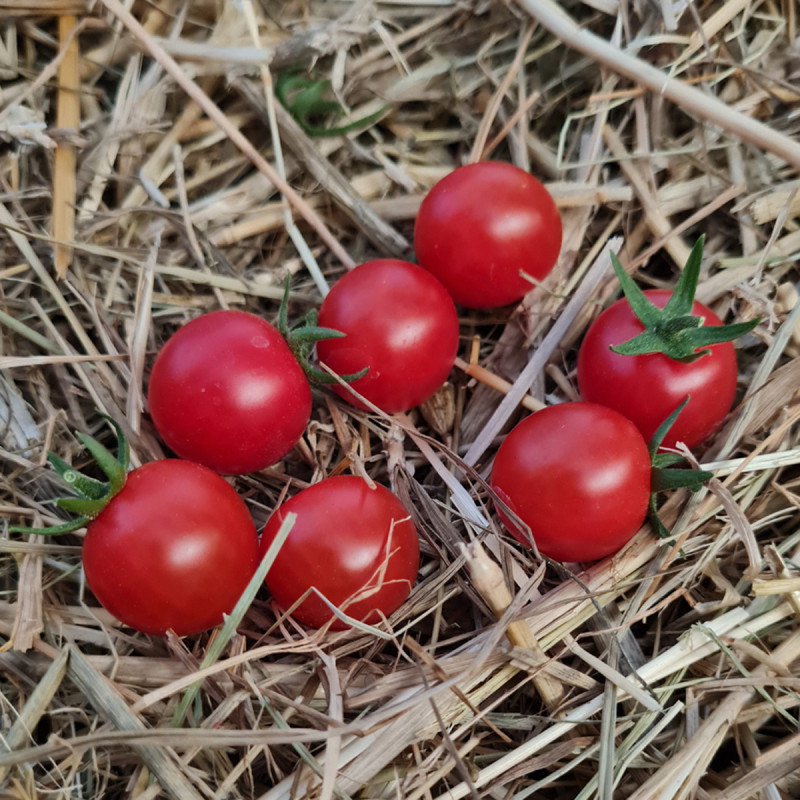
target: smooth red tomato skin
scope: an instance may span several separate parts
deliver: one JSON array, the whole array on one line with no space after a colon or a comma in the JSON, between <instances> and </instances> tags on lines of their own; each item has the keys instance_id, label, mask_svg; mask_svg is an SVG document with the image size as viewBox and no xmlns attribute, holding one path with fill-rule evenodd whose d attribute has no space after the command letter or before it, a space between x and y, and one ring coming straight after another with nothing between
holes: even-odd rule
<instances>
[{"instance_id":1,"label":"smooth red tomato skin","mask_svg":"<svg viewBox=\"0 0 800 800\"><path fill-rule=\"evenodd\" d=\"M353 618L370 623L380 621L378 611L387 616L394 612L408 597L418 569L419 553L417 533L408 513L397 497L386 488L377 484L372 488L361 478L354 476L337 476L326 479L303 490L280 506L267 521L261 540L261 553L263 557L289 511L298 515L295 524L266 577L266 585L279 607L288 609L313 586L329 600ZM310 627L319 627L333 619L332 628L338 630L347 628L313 592L291 613L296 620Z\"/></svg>"},{"instance_id":2,"label":"smooth red tomato skin","mask_svg":"<svg viewBox=\"0 0 800 800\"><path fill-rule=\"evenodd\" d=\"M350 384L360 394L387 413L406 411L425 401L444 383L452 368L458 348L458 320L455 307L445 288L425 270L414 264L394 259L380 259L361 264L338 280L321 304L318 325L345 333L345 338L322 340L317 347L319 359L338 374L353 374L368 366L369 373ZM365 406L341 386L333 386L334 391L350 404L363 410Z\"/></svg>"},{"instance_id":3,"label":"smooth red tomato skin","mask_svg":"<svg viewBox=\"0 0 800 800\"><path fill-rule=\"evenodd\" d=\"M256 471L274 464L290 450L302 435L310 415L311 395L306 377L280 333L263 319L243 311L223 310L201 315L180 328L162 347L151 370L148 392L149 410L158 434L178 456L204 465L222 474L241 474Z\"/></svg>"},{"instance_id":4,"label":"smooth red tomato skin","mask_svg":"<svg viewBox=\"0 0 800 800\"><path fill-rule=\"evenodd\" d=\"M246 506L234 490L216 473L198 464L177 459L168 459L148 463L130 472L122 489L89 525L81 553L88 586L104 608L128 626L145 633L162 635L169 629L182 636L206 630L222 622L223 614L230 612L258 566L258 536Z\"/></svg>"},{"instance_id":5,"label":"smooth red tomato skin","mask_svg":"<svg viewBox=\"0 0 800 800\"><path fill-rule=\"evenodd\" d=\"M555 264L561 247L562 227L558 209L544 186L530 174L508 163L487 161L458 168L441 180L428 192L419 209L414 232L414 246L418 263L437 277L445 286L456 303L471 308L489 308L502 306L517 301L533 288L532 282L520 276L521 271L534 280L542 280Z\"/></svg>"},{"instance_id":6,"label":"smooth red tomato skin","mask_svg":"<svg viewBox=\"0 0 800 800\"><path fill-rule=\"evenodd\" d=\"M595 404L577 402L551 406L526 418L511 430L499 448L491 472L491 485L499 497L528 525L540 553L556 560L571 562L593 561L612 554L621 548L640 528L646 514L650 488L650 461L646 444L633 424L615 411ZM503 513L498 512L505 526L523 545L528 543Z\"/></svg>"},{"instance_id":7,"label":"smooth red tomato skin","mask_svg":"<svg viewBox=\"0 0 800 800\"><path fill-rule=\"evenodd\" d=\"M612 353L608 347L623 343L642 331L643 327L633 314L625 299L620 299L604 311L589 328L579 349L577 374L579 388L583 399L613 408L633 421L648 442L658 427L687 396L691 397L662 443L662 447L674 447L679 440L692 448L702 443L715 431L731 408L736 393L737 369L734 347L730 342L710 345L710 353L691 363L677 362L662 354L627 356ZM718 326L723 323L710 309L695 300L691 313L705 318L704 325ZM648 290L643 293L657 306L663 308L671 295L668 290Z\"/></svg>"}]
</instances>

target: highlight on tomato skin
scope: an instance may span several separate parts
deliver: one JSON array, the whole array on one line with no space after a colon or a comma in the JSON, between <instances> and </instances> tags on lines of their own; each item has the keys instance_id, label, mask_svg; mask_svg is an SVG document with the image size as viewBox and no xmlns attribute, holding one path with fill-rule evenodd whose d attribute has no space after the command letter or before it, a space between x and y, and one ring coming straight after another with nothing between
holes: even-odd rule
<instances>
[{"instance_id":1,"label":"highlight on tomato skin","mask_svg":"<svg viewBox=\"0 0 800 800\"><path fill-rule=\"evenodd\" d=\"M89 524L81 551L87 585L104 608L126 625L146 634L163 635L170 629L180 636L202 632L223 622L223 614L230 613L259 564L257 531L245 503L226 481L207 467L180 459L167 459L148 463L128 473L123 487Z\"/></svg>"},{"instance_id":2,"label":"highlight on tomato skin","mask_svg":"<svg viewBox=\"0 0 800 800\"><path fill-rule=\"evenodd\" d=\"M207 313L195 318L176 331L159 351L149 377L148 396L149 411L159 436L174 453L223 474L243 474L266 468L281 459L296 443L304 431L311 413L311 392L304 373L281 334L270 324L256 315L236 310L222 310Z\"/></svg>"},{"instance_id":3,"label":"highlight on tomato skin","mask_svg":"<svg viewBox=\"0 0 800 800\"><path fill-rule=\"evenodd\" d=\"M417 532L408 512L398 498L388 489L378 484L371 486L362 478L354 476L335 476L311 485L282 504L268 519L261 538L261 553L263 557L289 511L298 516L267 575L265 583L278 606L306 626L317 628L329 623L333 630L347 629L348 625L337 617L312 589L316 590L351 618L372 624L393 613L409 596L419 565L419 548Z\"/></svg>"},{"instance_id":4,"label":"highlight on tomato skin","mask_svg":"<svg viewBox=\"0 0 800 800\"><path fill-rule=\"evenodd\" d=\"M377 259L362 264L344 275L336 282L321 304L318 321L321 327L342 332L344 337L321 340L317 346L318 360L339 375L354 374L367 366L368 372L348 385L386 413L403 412L415 407L433 395L446 380L453 366L458 349L459 327L456 309L446 290L436 278L417 265L395 259ZM333 390L346 402L364 411L368 408L345 387L333 385Z\"/></svg>"},{"instance_id":5,"label":"highlight on tomato skin","mask_svg":"<svg viewBox=\"0 0 800 800\"><path fill-rule=\"evenodd\" d=\"M534 282L544 279L556 263L562 244L562 226L559 211L547 190L536 178L520 168L504 162L487 161L459 167L435 184L422 201L416 220L414 231L414 247L418 263L441 281L457 304L475 309L500 307L519 300L533 288Z\"/></svg>"},{"instance_id":6,"label":"highlight on tomato skin","mask_svg":"<svg viewBox=\"0 0 800 800\"><path fill-rule=\"evenodd\" d=\"M651 464L647 445L634 424L614 410L592 403L572 402L547 407L522 420L508 434L497 452L491 472L490 483L497 496L528 526L539 553L552 559L569 562L593 561L613 554L629 541L642 525L647 514L650 491ZM498 508L498 515L506 528L523 544L530 544L508 515Z\"/></svg>"}]
</instances>

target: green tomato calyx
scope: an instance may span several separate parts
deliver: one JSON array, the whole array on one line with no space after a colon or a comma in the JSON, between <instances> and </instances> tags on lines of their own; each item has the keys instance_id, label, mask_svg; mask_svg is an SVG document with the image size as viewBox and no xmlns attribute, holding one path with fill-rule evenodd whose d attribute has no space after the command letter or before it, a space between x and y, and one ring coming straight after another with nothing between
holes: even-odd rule
<instances>
[{"instance_id":1,"label":"green tomato calyx","mask_svg":"<svg viewBox=\"0 0 800 800\"><path fill-rule=\"evenodd\" d=\"M690 363L710 352L707 348L711 345L734 340L753 329L759 323L760 318L744 322L718 326L703 326L704 318L691 314L699 276L705 236L701 236L693 246L686 264L666 305L661 309L650 302L628 273L624 269L615 255L611 254L612 265L619 281L625 297L633 313L645 328L643 332L623 343L609 348L615 353L632 356L661 353L678 362Z\"/></svg>"},{"instance_id":2,"label":"green tomato calyx","mask_svg":"<svg viewBox=\"0 0 800 800\"><path fill-rule=\"evenodd\" d=\"M651 489L648 507L648 517L652 527L661 538L667 538L671 535L657 515L656 493L681 488L687 488L692 492L698 492L707 480L713 477L713 473L708 471L683 467L678 469L674 466L686 460L679 453L665 452L658 452L664 438L690 399L688 395L658 427L648 444L651 466Z\"/></svg>"},{"instance_id":3,"label":"green tomato calyx","mask_svg":"<svg viewBox=\"0 0 800 800\"><path fill-rule=\"evenodd\" d=\"M337 383L341 380L349 383L362 377L368 372L368 366L355 373L336 377L313 366L311 362L316 343L323 340L335 338L342 338L346 336L343 332L318 326L317 322L318 314L316 309L311 309L296 323L289 325L287 308L289 295L290 277L287 275L284 293L279 310L278 329L310 382L319 385L329 385Z\"/></svg>"},{"instance_id":4,"label":"green tomato calyx","mask_svg":"<svg viewBox=\"0 0 800 800\"><path fill-rule=\"evenodd\" d=\"M330 127L316 124L326 117L340 118L344 113L344 109L339 102L325 99L325 94L331 87L331 81L324 79L316 79L303 76L293 71L287 71L279 77L275 85L275 95L304 132L311 137L329 137L343 135L358 128L365 127L376 121L391 107L387 105L376 111L346 125Z\"/></svg>"},{"instance_id":5,"label":"green tomato calyx","mask_svg":"<svg viewBox=\"0 0 800 800\"><path fill-rule=\"evenodd\" d=\"M94 459L106 477L108 481L99 481L76 470L53 453L48 453L48 461L65 484L74 492L74 496L55 499L55 503L59 508L79 516L62 524L43 528L35 528L19 526L9 526L9 532L55 535L72 532L84 526L101 512L111 500L123 487L126 479L129 463L129 446L120 425L108 415L101 414L114 428L117 439L116 454L112 453L93 437L77 432L76 436Z\"/></svg>"}]
</instances>

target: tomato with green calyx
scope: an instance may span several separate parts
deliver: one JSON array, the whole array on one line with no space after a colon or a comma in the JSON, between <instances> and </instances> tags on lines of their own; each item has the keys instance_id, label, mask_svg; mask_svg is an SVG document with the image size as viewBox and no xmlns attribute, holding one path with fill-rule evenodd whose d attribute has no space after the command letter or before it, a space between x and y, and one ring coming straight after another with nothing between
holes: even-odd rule
<instances>
[{"instance_id":1,"label":"tomato with green calyx","mask_svg":"<svg viewBox=\"0 0 800 800\"><path fill-rule=\"evenodd\" d=\"M51 453L50 462L78 496L57 500L59 507L79 515L74 521L33 533L64 533L87 526L81 554L87 585L103 607L126 625L144 633L162 635L171 630L180 635L195 634L222 623L224 614L230 613L259 565L258 534L245 504L233 489L218 474L196 463L175 459L153 461L127 473L127 446L118 426L119 443L116 457L92 437L78 435L109 479L105 483L82 475Z\"/></svg>"},{"instance_id":2,"label":"tomato with green calyx","mask_svg":"<svg viewBox=\"0 0 800 800\"><path fill-rule=\"evenodd\" d=\"M280 506L268 520L261 538L262 558L288 513L296 513L296 520L266 577L266 585L281 610L289 610L296 620L309 627L320 627L330 622L333 629L347 629L347 624L336 616L320 595L348 616L360 622L375 623L394 612L408 597L418 569L419 553L417 533L408 513L396 496L382 485L370 485L359 476L339 476L326 479L303 490Z\"/></svg>"},{"instance_id":3,"label":"tomato with green calyx","mask_svg":"<svg viewBox=\"0 0 800 800\"><path fill-rule=\"evenodd\" d=\"M171 628L178 635L195 634L223 622L223 614L230 613L259 564L257 533L249 512L236 491L216 473L196 463L172 458L145 464L129 474L123 488L97 517L89 523L82 552L87 584L100 603L117 618L138 631L161 635Z\"/></svg>"},{"instance_id":4,"label":"tomato with green calyx","mask_svg":"<svg viewBox=\"0 0 800 800\"><path fill-rule=\"evenodd\" d=\"M537 549L543 555L556 560L572 562L592 561L609 555L620 549L640 528L648 511L651 468L648 446L632 422L611 409L593 403L573 402L548 407L524 419L510 431L499 448L492 467L490 483L497 496L529 528ZM503 510L498 510L501 521L521 543L529 542Z\"/></svg>"},{"instance_id":5,"label":"tomato with green calyx","mask_svg":"<svg viewBox=\"0 0 800 800\"><path fill-rule=\"evenodd\" d=\"M678 454L658 452L664 438L686 407L690 398L684 398L659 425L647 445L634 424L613 409L588 402L569 402L545 408L528 417L512 429L498 449L489 481L498 498L529 530L538 551L548 558L565 561L593 561L613 554L630 540L647 516L654 531L663 538L670 535L657 516L656 493L684 487L696 493L713 473L676 466L684 460ZM524 545L532 542L501 506L497 512L505 527Z\"/></svg>"},{"instance_id":6,"label":"tomato with green calyx","mask_svg":"<svg viewBox=\"0 0 800 800\"><path fill-rule=\"evenodd\" d=\"M430 274L417 265L394 259L380 259L361 264L338 280L323 301L319 311L319 325L345 334L340 338L329 338L317 344L319 361L338 374L351 374L366 367L366 374L349 383L357 392L387 413L406 411L428 399L445 381L453 365L457 351L459 331L456 310L445 288ZM333 384L334 391L356 408L367 408L346 388Z\"/></svg>"},{"instance_id":7,"label":"tomato with green calyx","mask_svg":"<svg viewBox=\"0 0 800 800\"><path fill-rule=\"evenodd\" d=\"M422 201L415 223L414 246L418 263L442 282L456 303L471 308L489 308L502 306L519 300L550 272L559 255L562 237L561 219L554 201L543 185L530 174L508 163L487 161L457 168L434 185Z\"/></svg>"},{"instance_id":8,"label":"tomato with green calyx","mask_svg":"<svg viewBox=\"0 0 800 800\"><path fill-rule=\"evenodd\" d=\"M703 241L702 236L695 245L674 291L658 290L641 291L613 256L612 261L625 295L602 313L589 328L579 349L577 377L583 399L613 408L633 421L646 439L650 438L662 420L688 395L691 399L665 437L663 447L673 447L679 441L691 448L703 443L721 424L733 404L737 382L736 355L731 341L754 328L759 319L725 326L712 310L694 299L701 261Z\"/></svg>"}]
</instances>

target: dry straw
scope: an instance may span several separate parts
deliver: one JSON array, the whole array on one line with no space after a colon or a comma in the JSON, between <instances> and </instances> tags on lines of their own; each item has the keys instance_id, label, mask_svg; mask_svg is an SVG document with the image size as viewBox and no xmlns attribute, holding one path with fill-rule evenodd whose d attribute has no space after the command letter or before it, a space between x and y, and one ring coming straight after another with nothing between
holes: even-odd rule
<instances>
[{"instance_id":1,"label":"dry straw","mask_svg":"<svg viewBox=\"0 0 800 800\"><path fill-rule=\"evenodd\" d=\"M800 71L796 4L787 0L696 2L597 0L497 4L448 0L279 3L160 0L21 0L0 4L0 576L0 796L231 798L491 798L781 799L800 796L800 502L796 432L800 411L799 200ZM130 435L134 465L164 456L143 400L154 351L180 323L211 308L244 308L274 321L285 275L291 274L291 313L302 316L347 267L376 256L411 257L414 217L428 188L459 164L487 158L512 161L545 180L563 213L564 242L557 268L515 308L461 313L462 347L450 382L422 414L361 414L319 390L305 438L279 465L234 480L259 526L283 496L348 469L393 488L413 512L423 543L420 576L408 602L376 631L314 632L291 623L260 591L239 625L184 639L145 637L121 626L85 591L80 568L80 532L57 540L6 533L6 522L56 523L46 450L80 463L74 430L99 432L98 410L116 418ZM659 542L647 526L615 557L588 566L543 563L501 531L485 478L501 437L523 415L576 396L575 351L589 323L619 292L608 262L612 250L644 286L670 286L698 234L708 237L698 296L728 320L763 319L738 345L740 400L722 430L693 456L716 477L702 493L664 496L660 513L673 538ZM274 84L289 69L330 81L327 98L341 102L345 116L321 124L370 120L342 136L314 137L275 99Z\"/></svg>"}]
</instances>

